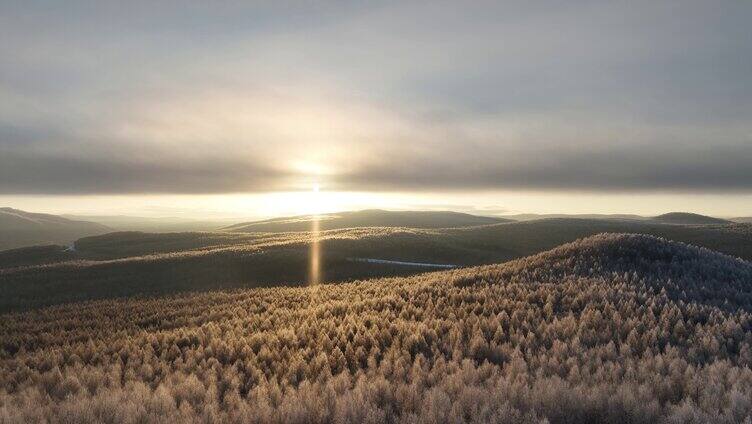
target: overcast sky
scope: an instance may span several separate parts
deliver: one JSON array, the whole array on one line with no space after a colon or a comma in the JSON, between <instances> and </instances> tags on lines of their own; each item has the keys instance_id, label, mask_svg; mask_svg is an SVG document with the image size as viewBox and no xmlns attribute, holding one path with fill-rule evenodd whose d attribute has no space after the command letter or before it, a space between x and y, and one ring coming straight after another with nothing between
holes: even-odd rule
<instances>
[{"instance_id":1,"label":"overcast sky","mask_svg":"<svg viewBox=\"0 0 752 424\"><path fill-rule=\"evenodd\" d=\"M737 206L752 193L752 1L703 1L335 2L7 1L0 2L0 200L28 196L212 195L307 190L316 182L327 190L368 193L464 193L477 192L576 193L599 196L666 194L681 204L682 196L720 196Z\"/></svg>"}]
</instances>

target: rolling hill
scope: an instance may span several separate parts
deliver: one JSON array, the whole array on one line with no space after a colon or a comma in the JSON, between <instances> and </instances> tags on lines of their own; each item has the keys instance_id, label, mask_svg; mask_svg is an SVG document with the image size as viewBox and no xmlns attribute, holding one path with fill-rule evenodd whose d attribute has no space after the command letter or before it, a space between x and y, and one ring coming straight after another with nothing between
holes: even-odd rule
<instances>
[{"instance_id":1,"label":"rolling hill","mask_svg":"<svg viewBox=\"0 0 752 424\"><path fill-rule=\"evenodd\" d=\"M626 282L639 285L639 288L659 292L672 299L712 305L717 308L733 310L739 309L752 310L752 263L707 249L643 234L622 234L604 233L573 242L539 254L500 265L471 269L468 278L462 277L454 283L464 285L513 279L535 280L543 284L557 284L573 275L579 278L594 278L620 281L619 275Z\"/></svg>"},{"instance_id":2,"label":"rolling hill","mask_svg":"<svg viewBox=\"0 0 752 424\"><path fill-rule=\"evenodd\" d=\"M333 214L299 216L236 224L223 229L232 232L287 232L310 231L314 221L318 221L320 230L371 227L443 228L475 226L508 222L513 220L500 218L477 216L463 213L444 211L397 211L375 210L365 210L361 211L345 212Z\"/></svg>"},{"instance_id":3,"label":"rolling hill","mask_svg":"<svg viewBox=\"0 0 752 424\"><path fill-rule=\"evenodd\" d=\"M81 237L106 233L113 230L103 225L91 222L70 220L56 215L32 213L3 206L0 210L0 250L43 244L68 244Z\"/></svg>"},{"instance_id":4,"label":"rolling hill","mask_svg":"<svg viewBox=\"0 0 752 424\"><path fill-rule=\"evenodd\" d=\"M694 226L611 220L547 219L461 228L441 229L371 228L331 230L315 234L303 232L281 233L177 233L173 234L115 233L80 239L72 255L57 257L44 252L29 252L30 258L18 253L11 258L0 257L0 276L5 282L0 287L0 311L21 310L46 305L84 300L137 295L151 296L188 291L204 291L237 287L264 287L280 285L297 285L308 280L311 245L317 243L323 281L338 282L386 276L411 275L426 271L425 267L360 262L359 258L464 266L498 263L538 253L581 238L604 232L647 234L701 246L743 259L752 259L752 224Z\"/></svg>"},{"instance_id":5,"label":"rolling hill","mask_svg":"<svg viewBox=\"0 0 752 424\"><path fill-rule=\"evenodd\" d=\"M656 216L651 219L656 222L670 224L694 225L729 224L733 222L731 221L698 214L683 212L672 212Z\"/></svg>"},{"instance_id":6,"label":"rolling hill","mask_svg":"<svg viewBox=\"0 0 752 424\"><path fill-rule=\"evenodd\" d=\"M752 320L752 264L705 249L642 234L601 234L508 263L399 278L307 287L238 290L147 299L137 298L80 303L3 316L0 325L0 414L7 422L121 422L127 420L142 422L406 422L613 423L744 422L752 419Z\"/></svg>"}]
</instances>

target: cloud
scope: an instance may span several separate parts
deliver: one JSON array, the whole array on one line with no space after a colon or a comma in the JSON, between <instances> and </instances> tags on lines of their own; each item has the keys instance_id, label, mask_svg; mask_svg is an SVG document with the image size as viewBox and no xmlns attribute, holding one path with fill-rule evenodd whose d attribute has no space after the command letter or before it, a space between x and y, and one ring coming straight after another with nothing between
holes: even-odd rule
<instances>
[{"instance_id":1,"label":"cloud","mask_svg":"<svg viewBox=\"0 0 752 424\"><path fill-rule=\"evenodd\" d=\"M0 194L226 193L305 189L315 180L340 190L416 191L521 189L530 190L748 192L752 190L752 7L746 2L714 4L700 1L607 3L599 2L386 2L368 5L349 2L270 5L226 2L218 5L179 7L170 2L136 2L124 9L121 3L71 1L61 8L44 2L7 2L0 6Z\"/></svg>"},{"instance_id":2,"label":"cloud","mask_svg":"<svg viewBox=\"0 0 752 424\"><path fill-rule=\"evenodd\" d=\"M291 189L290 185L285 183L289 175L278 170L266 168L262 165L230 160L194 163L162 159L158 163L145 161L131 161L126 158L96 158L71 156L67 157L4 153L0 158L0 193L9 194L120 194L143 193L189 193L198 194L218 192L260 192L278 189Z\"/></svg>"},{"instance_id":3,"label":"cloud","mask_svg":"<svg viewBox=\"0 0 752 424\"><path fill-rule=\"evenodd\" d=\"M752 192L752 150L747 144L716 149L668 150L647 147L641 150L623 149L571 152L566 149L550 149L509 160L500 152L479 152L462 160L446 157L418 160L414 158L391 161L365 168L355 173L341 177L342 187L355 187L361 190L428 190L435 191L519 189L526 190L619 191L732 192Z\"/></svg>"}]
</instances>

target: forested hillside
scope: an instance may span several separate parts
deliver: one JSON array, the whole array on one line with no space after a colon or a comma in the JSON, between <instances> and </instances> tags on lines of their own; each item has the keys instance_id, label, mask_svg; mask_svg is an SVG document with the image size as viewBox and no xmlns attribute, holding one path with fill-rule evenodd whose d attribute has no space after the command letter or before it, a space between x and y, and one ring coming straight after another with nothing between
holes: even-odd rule
<instances>
[{"instance_id":1,"label":"forested hillside","mask_svg":"<svg viewBox=\"0 0 752 424\"><path fill-rule=\"evenodd\" d=\"M644 235L604 234L509 263L400 278L308 287L240 290L160 298L96 301L0 316L0 422L300 422L399 422L622 423L749 422L752 408L752 264L701 248Z\"/></svg>"},{"instance_id":2,"label":"forested hillside","mask_svg":"<svg viewBox=\"0 0 752 424\"><path fill-rule=\"evenodd\" d=\"M205 291L217 289L298 285L307 281L311 246L315 243L318 247L323 281L337 282L378 277L411 275L424 272L426 268L357 262L352 258L363 258L469 266L498 263L538 253L575 240L602 232L629 232L650 234L701 246L744 259L752 259L752 224L693 226L617 221L577 219L547 219L542 220L450 229L364 228L312 232L268 233L233 233L223 232L154 234L133 232L115 233L81 239L75 243L75 252L47 249L26 249L8 254L0 253L0 311L18 310L66 302L124 296L143 295L149 296L188 291Z\"/></svg>"}]
</instances>

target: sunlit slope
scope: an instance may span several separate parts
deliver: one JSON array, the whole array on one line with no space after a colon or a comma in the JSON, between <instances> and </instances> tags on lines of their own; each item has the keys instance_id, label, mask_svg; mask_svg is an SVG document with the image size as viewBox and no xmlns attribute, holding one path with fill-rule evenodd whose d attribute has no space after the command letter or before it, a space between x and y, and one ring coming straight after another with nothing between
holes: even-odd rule
<instances>
[{"instance_id":1,"label":"sunlit slope","mask_svg":"<svg viewBox=\"0 0 752 424\"><path fill-rule=\"evenodd\" d=\"M49 419L76 422L172 421L185 422L210 418L218 422L448 422L571 423L742 422L752 414L752 326L752 264L701 248L642 235L599 235L509 263L401 278L312 287L257 289L158 298L90 302L2 316L0 327L0 409L9 422L39 422Z\"/></svg>"},{"instance_id":2,"label":"sunlit slope","mask_svg":"<svg viewBox=\"0 0 752 424\"><path fill-rule=\"evenodd\" d=\"M375 210L358 211L319 215L311 215L282 218L238 224L225 228L226 231L239 232L276 232L311 231L312 221L317 220L320 230L369 227L398 227L421 228L440 228L463 227L493 224L513 221L508 219L478 216L462 213L446 211L397 211Z\"/></svg>"},{"instance_id":3,"label":"sunlit slope","mask_svg":"<svg viewBox=\"0 0 752 424\"><path fill-rule=\"evenodd\" d=\"M101 234L111 231L111 229L103 225L91 222L71 220L56 215L32 213L3 206L0 210L0 250L9 249L40 244L66 244L85 236Z\"/></svg>"},{"instance_id":4,"label":"sunlit slope","mask_svg":"<svg viewBox=\"0 0 752 424\"><path fill-rule=\"evenodd\" d=\"M299 284L308 281L311 241L318 240L322 281L335 282L384 276L409 275L427 271L422 267L357 262L353 259L366 258L464 266L497 263L537 253L580 238L603 232L624 232L650 234L709 248L737 257L752 259L752 225L688 226L600 220L551 219L459 229L428 230L397 228L372 228L326 231L314 236L309 233L187 233L165 234L121 233L85 239L77 243L76 259L41 266L37 265L18 267L24 258L16 254L0 272L0 310L14 310L78 300L137 295L157 295L183 291Z\"/></svg>"}]
</instances>

